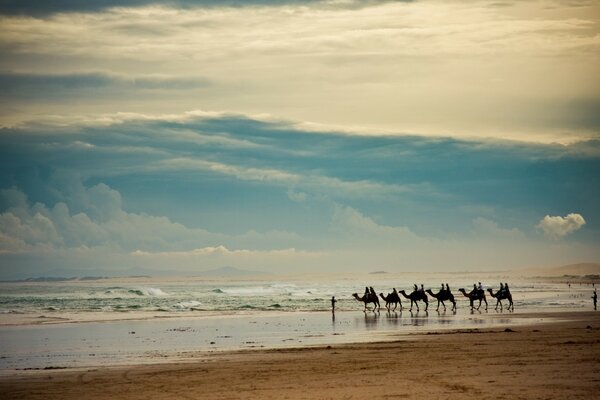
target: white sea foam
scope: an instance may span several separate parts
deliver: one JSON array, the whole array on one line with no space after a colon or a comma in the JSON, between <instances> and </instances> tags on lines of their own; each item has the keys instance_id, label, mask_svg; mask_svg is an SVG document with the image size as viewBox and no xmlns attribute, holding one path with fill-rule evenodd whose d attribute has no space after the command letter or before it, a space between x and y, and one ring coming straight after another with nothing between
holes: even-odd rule
<instances>
[{"instance_id":1,"label":"white sea foam","mask_svg":"<svg viewBox=\"0 0 600 400\"><path fill-rule=\"evenodd\" d=\"M185 301L174 304L173 307L174 309L183 310L194 309L202 305L202 303L198 301L192 300L190 301Z\"/></svg>"},{"instance_id":2,"label":"white sea foam","mask_svg":"<svg viewBox=\"0 0 600 400\"><path fill-rule=\"evenodd\" d=\"M155 288L149 287L150 288L141 287L143 288L138 288L130 290L129 289L129 293L133 293L142 296L167 296L168 294L159 288Z\"/></svg>"}]
</instances>

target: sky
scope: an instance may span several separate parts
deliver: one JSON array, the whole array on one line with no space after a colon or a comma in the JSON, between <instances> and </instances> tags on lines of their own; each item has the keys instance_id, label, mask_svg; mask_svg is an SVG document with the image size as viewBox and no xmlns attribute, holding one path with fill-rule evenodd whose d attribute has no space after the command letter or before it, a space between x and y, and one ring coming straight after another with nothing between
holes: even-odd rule
<instances>
[{"instance_id":1,"label":"sky","mask_svg":"<svg viewBox=\"0 0 600 400\"><path fill-rule=\"evenodd\" d=\"M207 0L0 1L0 279L54 276L192 275L223 266L278 273L366 271L452 271L503 270L600 261L600 4L594 1L501 1Z\"/></svg>"}]
</instances>

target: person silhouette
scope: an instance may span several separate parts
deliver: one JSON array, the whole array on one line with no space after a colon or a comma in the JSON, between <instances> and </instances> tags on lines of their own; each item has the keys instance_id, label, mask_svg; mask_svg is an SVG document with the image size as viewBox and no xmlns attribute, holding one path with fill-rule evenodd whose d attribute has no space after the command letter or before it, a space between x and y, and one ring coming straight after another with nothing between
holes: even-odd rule
<instances>
[{"instance_id":1,"label":"person silhouette","mask_svg":"<svg viewBox=\"0 0 600 400\"><path fill-rule=\"evenodd\" d=\"M419 290L418 289L417 284L414 284L414 290L415 292Z\"/></svg>"},{"instance_id":2,"label":"person silhouette","mask_svg":"<svg viewBox=\"0 0 600 400\"><path fill-rule=\"evenodd\" d=\"M337 301L335 298L335 296L332 296L331 301L332 312L336 311L335 310L335 305Z\"/></svg>"},{"instance_id":3,"label":"person silhouette","mask_svg":"<svg viewBox=\"0 0 600 400\"><path fill-rule=\"evenodd\" d=\"M449 285L447 282L446 284L446 289L449 293L450 291Z\"/></svg>"},{"instance_id":4,"label":"person silhouette","mask_svg":"<svg viewBox=\"0 0 600 400\"><path fill-rule=\"evenodd\" d=\"M597 310L597 293L595 289L592 296L592 297L594 308L594 310Z\"/></svg>"}]
</instances>

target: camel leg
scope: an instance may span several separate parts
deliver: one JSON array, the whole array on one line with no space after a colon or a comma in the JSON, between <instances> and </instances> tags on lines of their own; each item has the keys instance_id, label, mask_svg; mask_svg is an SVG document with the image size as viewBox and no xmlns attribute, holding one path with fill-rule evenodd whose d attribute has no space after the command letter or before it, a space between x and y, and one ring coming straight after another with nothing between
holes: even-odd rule
<instances>
[{"instance_id":1,"label":"camel leg","mask_svg":"<svg viewBox=\"0 0 600 400\"><path fill-rule=\"evenodd\" d=\"M425 310L423 311L427 312L428 308L428 303L429 302L425 301Z\"/></svg>"},{"instance_id":2,"label":"camel leg","mask_svg":"<svg viewBox=\"0 0 600 400\"><path fill-rule=\"evenodd\" d=\"M487 312L488 308L488 304L486 299L484 296L483 301L484 301L486 306L485 309ZM481 304L481 301L480 302Z\"/></svg>"}]
</instances>

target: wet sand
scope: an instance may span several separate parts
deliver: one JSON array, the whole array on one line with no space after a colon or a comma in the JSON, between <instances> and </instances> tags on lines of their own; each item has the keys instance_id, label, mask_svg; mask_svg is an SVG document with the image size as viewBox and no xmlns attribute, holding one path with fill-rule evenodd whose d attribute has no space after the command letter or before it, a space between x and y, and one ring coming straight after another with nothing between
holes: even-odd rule
<instances>
[{"instance_id":1,"label":"wet sand","mask_svg":"<svg viewBox=\"0 0 600 400\"><path fill-rule=\"evenodd\" d=\"M536 314L535 319L559 318L559 322L550 322L538 325L506 325L502 327L421 332L390 342L352 344L336 344L313 347L221 352L201 352L191 355L188 362L160 364L160 359L150 365L103 367L85 369L20 371L14 375L0 377L0 392L5 399L237 399L324 399L379 398L430 399L499 398L522 399L597 399L600 389L600 312L573 312L568 313Z\"/></svg>"}]
</instances>

